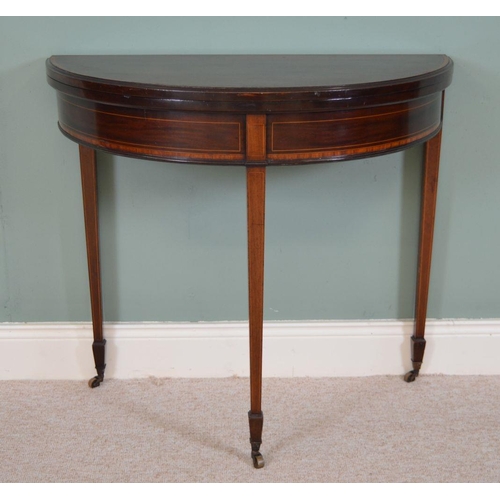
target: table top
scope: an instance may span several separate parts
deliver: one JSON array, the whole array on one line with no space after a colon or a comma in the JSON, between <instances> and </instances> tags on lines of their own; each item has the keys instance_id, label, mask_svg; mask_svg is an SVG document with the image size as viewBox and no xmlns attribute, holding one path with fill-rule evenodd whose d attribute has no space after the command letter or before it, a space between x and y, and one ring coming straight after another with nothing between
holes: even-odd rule
<instances>
[{"instance_id":1,"label":"table top","mask_svg":"<svg viewBox=\"0 0 500 500\"><path fill-rule=\"evenodd\" d=\"M451 82L453 61L445 55L102 55L56 55L47 59L47 77L51 85L70 94L94 100L102 99L104 93L126 99L133 105L135 99L181 101L213 103L231 101L233 110L247 110L264 111L273 103L287 102L292 108L303 109L303 102L314 101L316 107L351 107L358 104L365 106L414 99L443 90Z\"/></svg>"}]
</instances>

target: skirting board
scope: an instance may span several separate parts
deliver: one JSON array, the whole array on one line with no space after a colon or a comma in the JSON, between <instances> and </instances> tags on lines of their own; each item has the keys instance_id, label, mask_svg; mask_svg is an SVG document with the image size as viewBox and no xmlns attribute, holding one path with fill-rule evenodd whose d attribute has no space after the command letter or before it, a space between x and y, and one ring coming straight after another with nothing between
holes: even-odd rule
<instances>
[{"instance_id":1,"label":"skirting board","mask_svg":"<svg viewBox=\"0 0 500 500\"><path fill-rule=\"evenodd\" d=\"M410 339L413 329L413 321L374 320L368 321L265 322L264 329L263 377L325 377L391 375L401 375L411 369L410 354ZM189 378L249 376L248 324L244 322L205 323L105 323L106 353L106 378L181 377ZM86 380L95 375L92 353L92 331L90 323L0 323L0 380L61 379ZM428 320L426 331L427 345L421 374L489 375L500 374L500 319L484 320Z\"/></svg>"}]
</instances>

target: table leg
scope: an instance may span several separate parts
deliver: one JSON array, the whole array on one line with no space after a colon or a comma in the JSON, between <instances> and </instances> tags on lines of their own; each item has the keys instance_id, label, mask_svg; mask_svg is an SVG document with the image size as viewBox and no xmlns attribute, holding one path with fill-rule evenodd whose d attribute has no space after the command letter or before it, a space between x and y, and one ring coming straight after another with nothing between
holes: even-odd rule
<instances>
[{"instance_id":1,"label":"table leg","mask_svg":"<svg viewBox=\"0 0 500 500\"><path fill-rule=\"evenodd\" d=\"M103 337L103 329L101 289L99 249L98 209L97 198L97 182L96 153L94 149L79 145L83 201L89 280L94 341L92 347L97 375L89 381L89 387L94 388L100 385L104 378L105 362L105 347L106 341Z\"/></svg>"},{"instance_id":2,"label":"table leg","mask_svg":"<svg viewBox=\"0 0 500 500\"><path fill-rule=\"evenodd\" d=\"M416 298L415 321L415 329L414 334L411 338L411 356L413 369L404 376L406 382L413 382L418 375L422 364L426 342L424 337L425 331L432 251L439 168L441 137L441 130L438 134L425 143L421 210L419 251Z\"/></svg>"},{"instance_id":3,"label":"table leg","mask_svg":"<svg viewBox=\"0 0 500 500\"><path fill-rule=\"evenodd\" d=\"M265 167L247 167L247 210L248 232L248 270L249 292L249 329L250 351L250 378L251 408L248 414L250 430L250 440L252 451L252 459L256 468L264 467L264 459L259 451L262 440L263 414L261 408L262 376L263 315L264 271L265 206L265 182L266 172Z\"/></svg>"}]
</instances>

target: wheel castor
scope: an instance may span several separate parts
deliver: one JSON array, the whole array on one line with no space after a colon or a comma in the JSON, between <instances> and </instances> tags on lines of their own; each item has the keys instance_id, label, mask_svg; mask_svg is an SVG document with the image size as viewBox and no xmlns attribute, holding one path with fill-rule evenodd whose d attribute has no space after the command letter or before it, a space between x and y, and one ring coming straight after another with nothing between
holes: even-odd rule
<instances>
[{"instance_id":1,"label":"wheel castor","mask_svg":"<svg viewBox=\"0 0 500 500\"><path fill-rule=\"evenodd\" d=\"M253 455L252 456L254 467L255 468L259 469L264 467L265 463L264 459L261 453L259 452L255 452L251 454Z\"/></svg>"},{"instance_id":2,"label":"wheel castor","mask_svg":"<svg viewBox=\"0 0 500 500\"><path fill-rule=\"evenodd\" d=\"M96 376L89 380L88 384L90 388L94 388L98 387L103 380L103 378L99 376Z\"/></svg>"},{"instance_id":3,"label":"wheel castor","mask_svg":"<svg viewBox=\"0 0 500 500\"><path fill-rule=\"evenodd\" d=\"M415 381L415 380L418 375L418 370L412 370L410 371L404 375L404 381L409 383Z\"/></svg>"}]
</instances>

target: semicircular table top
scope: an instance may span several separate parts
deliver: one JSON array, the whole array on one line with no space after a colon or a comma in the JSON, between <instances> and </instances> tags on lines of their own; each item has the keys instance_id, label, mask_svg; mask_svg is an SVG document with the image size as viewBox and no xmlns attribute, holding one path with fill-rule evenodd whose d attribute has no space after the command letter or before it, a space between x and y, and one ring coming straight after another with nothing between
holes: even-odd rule
<instances>
[{"instance_id":1,"label":"semicircular table top","mask_svg":"<svg viewBox=\"0 0 500 500\"><path fill-rule=\"evenodd\" d=\"M117 55L113 56L52 56L47 62L47 74L51 84L72 86L75 95L85 92L89 97L93 91L149 98L233 101L242 104L258 98L262 101L303 99L326 100L334 99L344 101L363 96L370 96L376 101L398 93L405 94L400 98L413 98L441 90L450 83L453 65L451 59L443 55L195 55Z\"/></svg>"}]
</instances>

